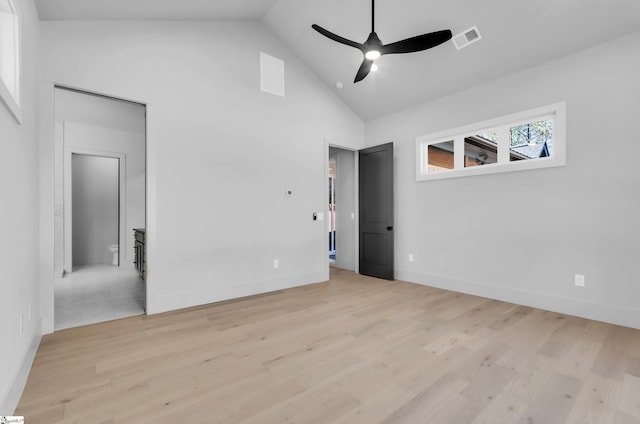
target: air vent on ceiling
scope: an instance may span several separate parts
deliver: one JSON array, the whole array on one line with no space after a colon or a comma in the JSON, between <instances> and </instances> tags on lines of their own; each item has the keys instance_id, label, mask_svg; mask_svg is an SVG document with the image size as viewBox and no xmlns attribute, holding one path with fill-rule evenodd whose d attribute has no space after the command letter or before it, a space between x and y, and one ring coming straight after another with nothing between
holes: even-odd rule
<instances>
[{"instance_id":1,"label":"air vent on ceiling","mask_svg":"<svg viewBox=\"0 0 640 424\"><path fill-rule=\"evenodd\" d=\"M482 38L476 26L474 26L454 36L453 40L455 47L459 50L472 44Z\"/></svg>"}]
</instances>

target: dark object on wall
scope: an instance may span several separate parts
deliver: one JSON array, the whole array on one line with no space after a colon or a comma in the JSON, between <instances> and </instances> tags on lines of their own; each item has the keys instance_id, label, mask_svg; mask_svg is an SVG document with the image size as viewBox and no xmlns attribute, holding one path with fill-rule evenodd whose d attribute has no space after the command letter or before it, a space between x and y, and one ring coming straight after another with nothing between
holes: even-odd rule
<instances>
[{"instance_id":1,"label":"dark object on wall","mask_svg":"<svg viewBox=\"0 0 640 424\"><path fill-rule=\"evenodd\" d=\"M135 267L139 274L144 281L146 278L146 254L145 250L146 229L134 229L135 245L135 259L134 261Z\"/></svg>"},{"instance_id":2,"label":"dark object on wall","mask_svg":"<svg viewBox=\"0 0 640 424\"><path fill-rule=\"evenodd\" d=\"M372 0L372 6L371 21L372 29L366 41L362 44L345 38L335 34L315 24L311 27L321 34L335 41L361 50L365 57L354 79L354 83L363 80L370 72L375 60L385 54L411 53L426 50L437 46L447 41L452 38L452 33L449 29L420 35L392 43L384 45L375 32L374 20L375 14L374 0Z\"/></svg>"}]
</instances>

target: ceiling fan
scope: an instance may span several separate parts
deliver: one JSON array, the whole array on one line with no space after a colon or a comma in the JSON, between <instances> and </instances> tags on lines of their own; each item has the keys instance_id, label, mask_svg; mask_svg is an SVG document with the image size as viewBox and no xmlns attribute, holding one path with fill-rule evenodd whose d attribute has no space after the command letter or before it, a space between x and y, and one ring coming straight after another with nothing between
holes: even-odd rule
<instances>
[{"instance_id":1,"label":"ceiling fan","mask_svg":"<svg viewBox=\"0 0 640 424\"><path fill-rule=\"evenodd\" d=\"M354 83L361 81L369 74L376 59L385 54L411 53L426 50L437 46L447 41L452 38L452 33L449 29L420 35L392 43L384 45L379 38L375 31L374 21L375 15L375 0L372 0L372 6L371 21L372 29L366 41L362 44L345 38L335 34L315 24L311 27L321 34L335 41L361 50L365 57L354 79Z\"/></svg>"}]
</instances>

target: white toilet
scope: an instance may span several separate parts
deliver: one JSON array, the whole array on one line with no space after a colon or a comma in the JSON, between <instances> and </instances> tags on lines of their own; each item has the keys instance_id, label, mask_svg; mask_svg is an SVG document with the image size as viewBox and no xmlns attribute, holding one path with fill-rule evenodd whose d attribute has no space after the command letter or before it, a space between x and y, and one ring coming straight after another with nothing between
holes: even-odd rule
<instances>
[{"instance_id":1,"label":"white toilet","mask_svg":"<svg viewBox=\"0 0 640 424\"><path fill-rule=\"evenodd\" d=\"M110 244L109 247L109 251L113 253L113 256L112 265L116 265L115 266L119 265L118 257L119 245L117 244Z\"/></svg>"}]
</instances>

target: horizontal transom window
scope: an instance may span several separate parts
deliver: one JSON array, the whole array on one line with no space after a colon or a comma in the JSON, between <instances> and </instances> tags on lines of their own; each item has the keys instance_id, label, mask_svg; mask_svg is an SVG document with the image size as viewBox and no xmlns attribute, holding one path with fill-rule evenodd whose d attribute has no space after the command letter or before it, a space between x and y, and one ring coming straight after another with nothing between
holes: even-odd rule
<instances>
[{"instance_id":1,"label":"horizontal transom window","mask_svg":"<svg viewBox=\"0 0 640 424\"><path fill-rule=\"evenodd\" d=\"M566 106L563 102L445 131L416 138L416 180L428 180L541 168L565 165L565 116Z\"/></svg>"}]
</instances>

